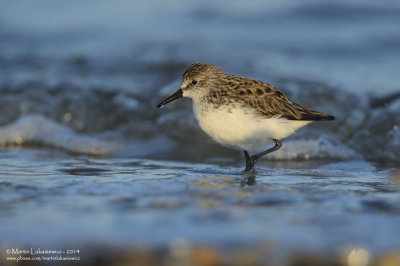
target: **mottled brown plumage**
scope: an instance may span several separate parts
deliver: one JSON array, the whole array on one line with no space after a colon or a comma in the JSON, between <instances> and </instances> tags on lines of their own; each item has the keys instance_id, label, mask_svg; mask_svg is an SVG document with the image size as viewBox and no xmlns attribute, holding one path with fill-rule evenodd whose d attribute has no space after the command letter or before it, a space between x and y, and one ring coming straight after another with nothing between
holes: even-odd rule
<instances>
[{"instance_id":1,"label":"mottled brown plumage","mask_svg":"<svg viewBox=\"0 0 400 266\"><path fill-rule=\"evenodd\" d=\"M246 159L246 171L251 171L258 158L264 155L279 149L282 145L280 140L292 134L298 129L314 121L323 120L333 120L334 117L313 110L291 101L279 89L261 81L226 74L216 65L197 63L188 67L184 72L180 88L157 105L159 108L181 97L187 97L193 99L193 111L200 127L217 142L224 146L244 151ZM258 148L267 144L272 141L276 142L274 147L250 156L248 151L254 151Z\"/></svg>"},{"instance_id":2,"label":"mottled brown plumage","mask_svg":"<svg viewBox=\"0 0 400 266\"><path fill-rule=\"evenodd\" d=\"M209 94L204 97L204 100L208 101L218 106L224 105L228 103L236 102L241 107L250 107L254 109L261 115L266 118L277 117L281 117L290 120L316 121L325 120L334 120L333 116L327 115L290 101L280 90L269 84L258 80L225 74L219 67L213 65L207 64L196 63L187 68L183 75L183 79L191 80L194 77L204 76L200 80L199 87L212 82L213 86L209 90Z\"/></svg>"}]
</instances>

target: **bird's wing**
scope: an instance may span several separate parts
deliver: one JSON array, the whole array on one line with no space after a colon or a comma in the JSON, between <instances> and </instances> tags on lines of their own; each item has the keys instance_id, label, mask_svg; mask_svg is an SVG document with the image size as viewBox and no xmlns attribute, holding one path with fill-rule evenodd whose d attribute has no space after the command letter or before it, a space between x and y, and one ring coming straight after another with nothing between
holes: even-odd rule
<instances>
[{"instance_id":1,"label":"bird's wing","mask_svg":"<svg viewBox=\"0 0 400 266\"><path fill-rule=\"evenodd\" d=\"M280 90L264 82L249 79L247 84L236 87L234 92L238 100L242 102L243 104L251 107L258 111L264 118L281 117L291 120L318 121L316 120L333 120L334 117L313 110L296 103L291 102Z\"/></svg>"},{"instance_id":2,"label":"bird's wing","mask_svg":"<svg viewBox=\"0 0 400 266\"><path fill-rule=\"evenodd\" d=\"M299 120L316 121L333 120L336 118L333 116L324 114L306 107L296 103L292 103L293 106L299 111L301 115L301 119ZM293 119L287 118L290 120L295 120Z\"/></svg>"}]
</instances>

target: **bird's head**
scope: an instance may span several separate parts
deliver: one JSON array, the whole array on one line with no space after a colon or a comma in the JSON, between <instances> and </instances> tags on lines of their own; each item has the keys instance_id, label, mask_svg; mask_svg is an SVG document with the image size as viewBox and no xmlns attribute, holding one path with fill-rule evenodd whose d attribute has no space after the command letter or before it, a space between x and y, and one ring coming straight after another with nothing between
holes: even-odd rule
<instances>
[{"instance_id":1,"label":"bird's head","mask_svg":"<svg viewBox=\"0 0 400 266\"><path fill-rule=\"evenodd\" d=\"M165 99L159 104L157 106L158 108L162 107L170 102L182 97L187 97L191 98L195 100L200 98L208 93L209 89L211 89L215 83L221 76L226 75L220 68L214 65L210 64L196 63L191 65L184 71L181 84L180 89Z\"/></svg>"}]
</instances>

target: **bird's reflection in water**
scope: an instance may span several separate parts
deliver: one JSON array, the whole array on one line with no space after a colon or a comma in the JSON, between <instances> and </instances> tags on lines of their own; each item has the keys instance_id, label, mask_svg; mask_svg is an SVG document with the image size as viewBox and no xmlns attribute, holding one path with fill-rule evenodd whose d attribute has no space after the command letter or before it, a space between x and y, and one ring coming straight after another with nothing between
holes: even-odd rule
<instances>
[{"instance_id":1,"label":"bird's reflection in water","mask_svg":"<svg viewBox=\"0 0 400 266\"><path fill-rule=\"evenodd\" d=\"M256 184L256 172L254 171L250 171L252 172L244 172L241 177L240 180L240 186L243 187L248 186L252 186Z\"/></svg>"}]
</instances>

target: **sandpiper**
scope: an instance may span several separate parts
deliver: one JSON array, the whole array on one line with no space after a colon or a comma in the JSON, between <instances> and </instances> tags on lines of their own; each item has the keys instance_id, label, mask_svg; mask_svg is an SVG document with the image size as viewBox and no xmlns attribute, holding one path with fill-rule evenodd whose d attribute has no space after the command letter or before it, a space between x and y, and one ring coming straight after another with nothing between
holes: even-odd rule
<instances>
[{"instance_id":1,"label":"sandpiper","mask_svg":"<svg viewBox=\"0 0 400 266\"><path fill-rule=\"evenodd\" d=\"M246 159L246 165L245 172L252 170L257 160L262 156L277 150L282 146L281 140L293 133L298 129L314 121L334 120L335 117L318 112L291 101L279 90L272 85L256 80L227 74L220 68L212 64L196 63L191 65L184 71L180 88L156 106L159 108L174 100L183 97L190 97L193 101L193 110L196 118L201 128L218 143L227 147L243 151ZM250 156L248 151L252 151L273 141L276 146Z\"/></svg>"}]
</instances>

